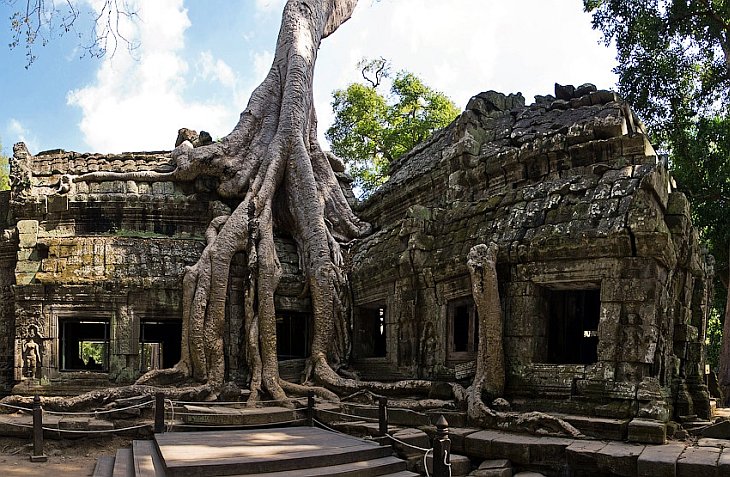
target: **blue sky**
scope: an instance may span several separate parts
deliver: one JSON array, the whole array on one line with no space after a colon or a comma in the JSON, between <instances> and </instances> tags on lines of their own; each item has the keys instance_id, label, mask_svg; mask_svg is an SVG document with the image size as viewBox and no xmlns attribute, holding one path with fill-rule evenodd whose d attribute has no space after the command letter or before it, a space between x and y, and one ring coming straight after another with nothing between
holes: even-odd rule
<instances>
[{"instance_id":1,"label":"blue sky","mask_svg":"<svg viewBox=\"0 0 730 477\"><path fill-rule=\"evenodd\" d=\"M135 25L124 25L126 35L139 41L140 46L131 56L123 48L102 59L82 58L75 36L60 37L37 49L38 60L27 70L23 49L0 48L0 90L0 139L6 154L19 139L27 143L32 153L55 148L80 151L109 152L171 149L180 126L209 131L215 138L227 134L234 125L251 92L269 69L284 0L129 0L137 5L140 21ZM521 91L530 103L535 94L551 94L554 82L577 84L592 82L601 88L612 88L617 78L610 72L615 63L615 51L598 43L601 36L590 28L590 15L583 13L581 0L514 0L507 2L480 0L361 0L352 18L321 45L315 76L315 101L322 133L331 124L330 92L360 78L356 65L361 58L382 56L392 61L394 70L405 69L419 75L428 85L447 94L461 109L474 94L491 89L507 93ZM12 13L5 2L0 2L0 31L4 45L10 43L9 18ZM91 10L100 0L72 0Z\"/></svg>"}]
</instances>

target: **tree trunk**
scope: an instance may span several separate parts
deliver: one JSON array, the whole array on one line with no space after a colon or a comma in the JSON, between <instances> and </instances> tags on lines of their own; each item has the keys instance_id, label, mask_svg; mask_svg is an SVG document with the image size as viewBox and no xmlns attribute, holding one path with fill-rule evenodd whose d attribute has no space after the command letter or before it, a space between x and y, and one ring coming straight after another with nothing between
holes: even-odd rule
<instances>
[{"instance_id":1,"label":"tree trunk","mask_svg":"<svg viewBox=\"0 0 730 477\"><path fill-rule=\"evenodd\" d=\"M475 245L469 252L467 264L470 273L473 297L476 305L479 319L479 339L476 366L476 373L473 386L481 392L486 392L492 399L503 395L505 382L505 370L503 344L503 322L502 311L498 288L496 265L498 245L493 242L488 247L484 244Z\"/></svg>"},{"instance_id":2,"label":"tree trunk","mask_svg":"<svg viewBox=\"0 0 730 477\"><path fill-rule=\"evenodd\" d=\"M206 233L206 246L198 262L187 270L183 283L183 338L181 359L174 369L151 372L139 380L149 384L172 374L192 377L196 380L219 388L225 378L223 335L230 263L235 253L244 252L248 255L249 279L244 298L246 357L251 376L252 401L265 389L277 401L286 398L278 372L274 295L282 273L274 245L274 222L286 228L296 241L311 297L314 318L313 335L308 370L326 369L329 360L339 361L339 347L332 346L336 319L345 318L339 297L346 284L342 271L340 244L369 232L369 225L359 220L350 209L327 157L316 140L316 116L313 109L312 84L315 61L320 42L350 17L358 0L289 0L285 6L273 64L266 78L253 93L234 130L219 142L196 148L186 141L172 152L177 168L171 173L146 172L129 174L93 173L77 177L74 181L117 180L125 177L143 181L172 180L192 180L201 175L218 177L217 191L222 197L240 200L234 211L213 219ZM285 383L287 389L297 391L296 386Z\"/></svg>"}]
</instances>

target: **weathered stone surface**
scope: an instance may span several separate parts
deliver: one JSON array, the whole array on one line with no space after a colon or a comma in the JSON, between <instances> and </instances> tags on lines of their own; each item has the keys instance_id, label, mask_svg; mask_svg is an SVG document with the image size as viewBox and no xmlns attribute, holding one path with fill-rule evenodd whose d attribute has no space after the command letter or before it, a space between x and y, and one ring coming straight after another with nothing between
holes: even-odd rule
<instances>
[{"instance_id":1,"label":"weathered stone surface","mask_svg":"<svg viewBox=\"0 0 730 477\"><path fill-rule=\"evenodd\" d=\"M701 435L704 437L720 439L730 439L730 421L723 420L709 426L705 428L701 431Z\"/></svg>"},{"instance_id":2,"label":"weathered stone surface","mask_svg":"<svg viewBox=\"0 0 730 477\"><path fill-rule=\"evenodd\" d=\"M637 459L646 447L642 445L630 444L619 442L610 442L596 453L596 461L598 469L605 472L609 472L618 476L627 477L637 477Z\"/></svg>"},{"instance_id":3,"label":"weathered stone surface","mask_svg":"<svg viewBox=\"0 0 730 477\"><path fill-rule=\"evenodd\" d=\"M450 468L452 477L465 476L471 472L471 462L469 458L465 456L453 453L450 454ZM426 459L426 463L429 474L433 474L433 455L429 454Z\"/></svg>"},{"instance_id":4,"label":"weathered stone surface","mask_svg":"<svg viewBox=\"0 0 730 477\"><path fill-rule=\"evenodd\" d=\"M420 430L412 428L406 428L393 433L392 436L398 440L393 440L393 445L398 454L406 457L410 457L419 455L422 456L423 452L400 443L398 441L404 442L407 444L425 449L430 449L430 440L427 434Z\"/></svg>"},{"instance_id":5,"label":"weathered stone surface","mask_svg":"<svg viewBox=\"0 0 730 477\"><path fill-rule=\"evenodd\" d=\"M566 460L570 468L581 471L588 472L597 472L598 468L597 453L606 446L606 442L598 441L585 441L577 440L566 448Z\"/></svg>"},{"instance_id":6,"label":"weathered stone surface","mask_svg":"<svg viewBox=\"0 0 730 477\"><path fill-rule=\"evenodd\" d=\"M389 180L361 207L361 214L377 232L352 244L345 261L351 265L352 299L358 305L386 305L387 355L376 359L359 355L361 376L387 380L415 376L453 382L457 368L477 359L468 350L456 357L449 331L455 302L471 296L464 257L476 243L499 243L497 268L504 319L505 397L517 408L627 420L636 417L668 420L670 410L709 419L706 388L693 373L704 365L701 339L711 294L711 270L704 260L685 197L679 193L629 108L616 94L587 84L577 87L556 85L556 97L547 96L526 107L523 96L488 91L472 97L466 111L450 125L392 163ZM230 212L230 202L218 200L215 182L202 177L193 182L82 181L59 193L63 178L91 172L171 171L175 166L170 153L83 154L56 150L33 156L19 144L12 161L13 190L8 200L13 238L5 241L7 279L0 286L13 302L4 313L16 331L37 323L52 349L59 349L58 321L73 315L74 306L98 316L122 317L121 309L128 307L128 320L112 318L110 324L129 343L114 346L112 378L139 366L136 350L140 321L154 316L173 321L180 317L179 283L184 267L197 261L210 218ZM246 264L242 257L232 263L225 349L230 378L244 385L247 378L246 362L240 351ZM277 312L308 314L311 307L294 242L278 239L277 250L284 274L275 298ZM565 323L575 336L560 338L553 318L556 304L575 301L578 294L598 294L591 323ZM561 454L561 443L548 447L526 442L529 460L548 461ZM13 361L7 368L19 369L13 336L6 348ZM209 140L189 130L181 135L196 146ZM332 163L345 190L350 186L340 164ZM607 427L611 437L624 439L624 427ZM49 361L49 372L59 378L57 357ZM649 380L663 383L660 392L643 385ZM428 424L409 414L409 424ZM631 434L635 439L640 427L637 422ZM572 348L586 351L569 357ZM500 440L496 446L517 447Z\"/></svg>"},{"instance_id":7,"label":"weathered stone surface","mask_svg":"<svg viewBox=\"0 0 730 477\"><path fill-rule=\"evenodd\" d=\"M718 461L720 457L721 450L714 447L687 447L677 461L677 477L694 477L698 476L709 477L716 477L718 474Z\"/></svg>"},{"instance_id":8,"label":"weathered stone surface","mask_svg":"<svg viewBox=\"0 0 730 477\"><path fill-rule=\"evenodd\" d=\"M477 428L471 428L453 427L449 426L449 436L451 443L452 452L466 454L466 437L481 430Z\"/></svg>"},{"instance_id":9,"label":"weathered stone surface","mask_svg":"<svg viewBox=\"0 0 730 477\"><path fill-rule=\"evenodd\" d=\"M730 449L724 448L721 452L720 456L718 460L718 477L730 477Z\"/></svg>"},{"instance_id":10,"label":"weathered stone surface","mask_svg":"<svg viewBox=\"0 0 730 477\"><path fill-rule=\"evenodd\" d=\"M664 444L666 440L666 423L645 419L640 419L636 418L629 422L628 429L628 441L647 444Z\"/></svg>"},{"instance_id":11,"label":"weathered stone surface","mask_svg":"<svg viewBox=\"0 0 730 477\"><path fill-rule=\"evenodd\" d=\"M638 476L653 477L676 477L677 461L684 450L685 445L681 443L671 443L664 445L655 445L647 446L638 458L637 463Z\"/></svg>"},{"instance_id":12,"label":"weathered stone surface","mask_svg":"<svg viewBox=\"0 0 730 477\"><path fill-rule=\"evenodd\" d=\"M483 458L491 459L495 455L492 451L492 441L499 436L498 431L490 430L484 430L467 435L464 439L464 445L467 455ZM498 456L503 457L507 456Z\"/></svg>"}]
</instances>

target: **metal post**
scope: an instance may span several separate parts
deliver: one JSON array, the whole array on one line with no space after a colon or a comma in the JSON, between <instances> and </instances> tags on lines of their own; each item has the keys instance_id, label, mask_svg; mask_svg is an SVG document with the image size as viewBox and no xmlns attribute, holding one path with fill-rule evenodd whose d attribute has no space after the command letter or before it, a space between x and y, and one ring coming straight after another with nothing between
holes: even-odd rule
<instances>
[{"instance_id":1,"label":"metal post","mask_svg":"<svg viewBox=\"0 0 730 477\"><path fill-rule=\"evenodd\" d=\"M314 416L315 400L315 396L314 391L310 390L307 395L307 425L311 427L314 426Z\"/></svg>"},{"instance_id":2,"label":"metal post","mask_svg":"<svg viewBox=\"0 0 730 477\"><path fill-rule=\"evenodd\" d=\"M163 392L157 392L155 395L154 422L154 433L162 433L164 430L164 415L165 411L164 394Z\"/></svg>"},{"instance_id":3,"label":"metal post","mask_svg":"<svg viewBox=\"0 0 730 477\"><path fill-rule=\"evenodd\" d=\"M387 397L379 397L379 434L381 437L387 435L388 427L388 419L387 404L388 400Z\"/></svg>"},{"instance_id":4,"label":"metal post","mask_svg":"<svg viewBox=\"0 0 730 477\"><path fill-rule=\"evenodd\" d=\"M442 414L436 424L436 434L433 445L433 477L450 477L450 466L451 444L448 434L448 423Z\"/></svg>"},{"instance_id":5,"label":"metal post","mask_svg":"<svg viewBox=\"0 0 730 477\"><path fill-rule=\"evenodd\" d=\"M44 454L43 449L44 445L43 438L43 422L41 402L40 396L36 394L33 401L32 416L33 414L33 452L30 458L31 462L46 462L47 458Z\"/></svg>"}]
</instances>

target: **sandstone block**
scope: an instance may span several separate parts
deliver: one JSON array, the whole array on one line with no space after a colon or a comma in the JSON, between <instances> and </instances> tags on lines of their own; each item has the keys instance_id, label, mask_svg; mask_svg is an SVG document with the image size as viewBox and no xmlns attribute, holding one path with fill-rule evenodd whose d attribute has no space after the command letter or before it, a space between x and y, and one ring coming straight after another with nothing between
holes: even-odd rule
<instances>
[{"instance_id":1,"label":"sandstone block","mask_svg":"<svg viewBox=\"0 0 730 477\"><path fill-rule=\"evenodd\" d=\"M672 443L672 444L652 446L647 446L637 460L637 467L638 475L649 477L676 477L676 464L685 447L682 443Z\"/></svg>"},{"instance_id":2,"label":"sandstone block","mask_svg":"<svg viewBox=\"0 0 730 477\"><path fill-rule=\"evenodd\" d=\"M451 477L466 476L471 470L471 462L468 457L461 455L452 453L450 457L451 471ZM433 474L433 455L429 454L426 459L426 463L429 474Z\"/></svg>"},{"instance_id":3,"label":"sandstone block","mask_svg":"<svg viewBox=\"0 0 730 477\"><path fill-rule=\"evenodd\" d=\"M666 424L662 422L645 419L634 419L629 423L628 430L628 440L631 442L650 444L664 444L666 440Z\"/></svg>"},{"instance_id":4,"label":"sandstone block","mask_svg":"<svg viewBox=\"0 0 730 477\"><path fill-rule=\"evenodd\" d=\"M639 456L644 450L646 446L619 442L611 442L596 453L596 460L598 469L602 471L624 477L637 477L637 461Z\"/></svg>"},{"instance_id":5,"label":"sandstone block","mask_svg":"<svg viewBox=\"0 0 730 477\"><path fill-rule=\"evenodd\" d=\"M695 477L699 476L708 477L718 477L718 461L720 456L721 450L714 447L687 447L677 461L677 477Z\"/></svg>"}]
</instances>

